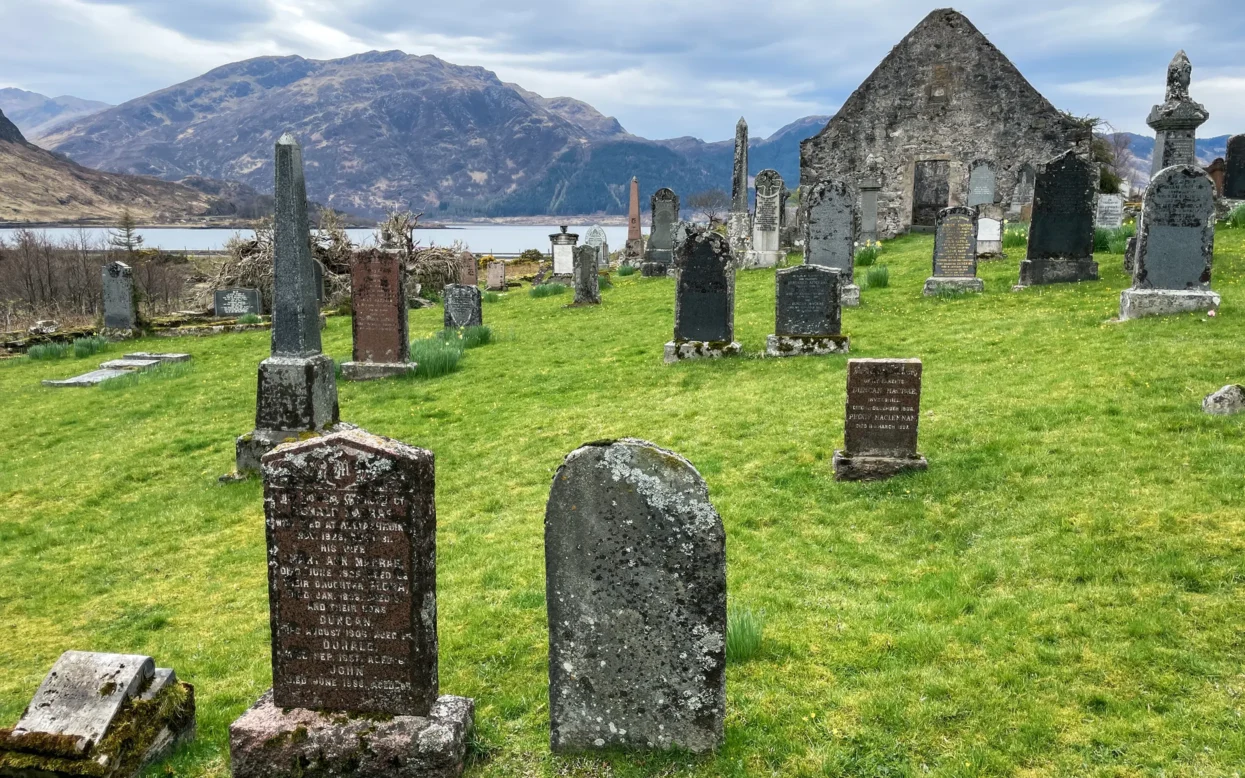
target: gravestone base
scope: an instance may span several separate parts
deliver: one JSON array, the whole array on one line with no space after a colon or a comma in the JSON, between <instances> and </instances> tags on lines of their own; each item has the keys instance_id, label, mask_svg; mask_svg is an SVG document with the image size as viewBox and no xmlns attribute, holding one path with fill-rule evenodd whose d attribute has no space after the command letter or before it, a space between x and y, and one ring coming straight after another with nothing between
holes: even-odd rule
<instances>
[{"instance_id":1,"label":"gravestone base","mask_svg":"<svg viewBox=\"0 0 1245 778\"><path fill-rule=\"evenodd\" d=\"M670 267L662 263L647 262L640 265L642 277L665 277L669 275Z\"/></svg>"},{"instance_id":2,"label":"gravestone base","mask_svg":"<svg viewBox=\"0 0 1245 778\"><path fill-rule=\"evenodd\" d=\"M836 481L871 481L884 480L906 472L924 471L928 469L928 462L923 456L905 457L850 455L841 450L835 452L833 459L833 467Z\"/></svg>"},{"instance_id":3,"label":"gravestone base","mask_svg":"<svg viewBox=\"0 0 1245 778\"><path fill-rule=\"evenodd\" d=\"M742 346L737 342L717 341L713 342L695 341L672 341L665 345L664 362L670 364L688 360L737 356L742 352Z\"/></svg>"},{"instance_id":4,"label":"gravestone base","mask_svg":"<svg viewBox=\"0 0 1245 778\"><path fill-rule=\"evenodd\" d=\"M855 284L851 284L841 288L840 303L842 307L859 307L861 303L861 290L859 286Z\"/></svg>"},{"instance_id":5,"label":"gravestone base","mask_svg":"<svg viewBox=\"0 0 1245 778\"><path fill-rule=\"evenodd\" d=\"M1019 281L1012 291L1017 291L1029 286L1099 280L1099 272L1098 263L1092 260L1060 259L1036 259L1021 261Z\"/></svg>"},{"instance_id":6,"label":"gravestone base","mask_svg":"<svg viewBox=\"0 0 1245 778\"><path fill-rule=\"evenodd\" d=\"M978 240L977 256L981 259L993 259L1004 258L1002 241L984 241Z\"/></svg>"},{"instance_id":7,"label":"gravestone base","mask_svg":"<svg viewBox=\"0 0 1245 778\"><path fill-rule=\"evenodd\" d=\"M232 480L231 476L239 479L251 473L259 473L261 469L261 457L282 443L324 436L358 428L352 424L340 422L321 431L289 430L264 430L258 429L237 438L235 448L236 456L235 473L220 480Z\"/></svg>"},{"instance_id":8,"label":"gravestone base","mask_svg":"<svg viewBox=\"0 0 1245 778\"><path fill-rule=\"evenodd\" d=\"M360 362L346 362L341 365L343 377L349 381L366 381L384 379L414 372L417 366L416 362L388 363Z\"/></svg>"},{"instance_id":9,"label":"gravestone base","mask_svg":"<svg viewBox=\"0 0 1245 778\"><path fill-rule=\"evenodd\" d=\"M141 336L141 332L137 329L128 329L102 328L98 334L112 342L135 339Z\"/></svg>"},{"instance_id":10,"label":"gravestone base","mask_svg":"<svg viewBox=\"0 0 1245 778\"><path fill-rule=\"evenodd\" d=\"M338 421L335 367L331 358L322 353L309 357L271 357L262 361L259 366L257 412L257 428L276 430L319 430Z\"/></svg>"},{"instance_id":11,"label":"gravestone base","mask_svg":"<svg viewBox=\"0 0 1245 778\"><path fill-rule=\"evenodd\" d=\"M931 277L926 280L923 291L923 295L928 297L943 294L957 294L984 293L984 280L974 277L965 278L953 277Z\"/></svg>"},{"instance_id":12,"label":"gravestone base","mask_svg":"<svg viewBox=\"0 0 1245 778\"><path fill-rule=\"evenodd\" d=\"M786 252L780 251L764 251L750 250L745 253L743 261L741 265L742 269L756 269L771 268L775 267L786 258Z\"/></svg>"},{"instance_id":13,"label":"gravestone base","mask_svg":"<svg viewBox=\"0 0 1245 778\"><path fill-rule=\"evenodd\" d=\"M271 690L230 726L230 753L232 778L347 778L353 776L372 778L452 778L462 774L467 741L474 726L474 700L446 695L439 697L428 716L383 716L313 711L299 708L282 709L274 705Z\"/></svg>"},{"instance_id":14,"label":"gravestone base","mask_svg":"<svg viewBox=\"0 0 1245 778\"><path fill-rule=\"evenodd\" d=\"M1126 321L1151 316L1173 315L1183 313L1214 310L1218 308L1221 302L1221 295L1209 290L1126 289L1121 293L1120 320Z\"/></svg>"},{"instance_id":15,"label":"gravestone base","mask_svg":"<svg viewBox=\"0 0 1245 778\"><path fill-rule=\"evenodd\" d=\"M773 357L813 356L850 353L850 337L841 335L817 336L785 336L772 334L767 337L766 356Z\"/></svg>"}]
</instances>

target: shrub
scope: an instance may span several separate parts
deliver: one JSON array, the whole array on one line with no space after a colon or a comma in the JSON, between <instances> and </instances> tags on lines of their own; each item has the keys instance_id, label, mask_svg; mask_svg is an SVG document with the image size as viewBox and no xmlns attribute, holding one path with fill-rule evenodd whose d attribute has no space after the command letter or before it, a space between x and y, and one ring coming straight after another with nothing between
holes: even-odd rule
<instances>
[{"instance_id":1,"label":"shrub","mask_svg":"<svg viewBox=\"0 0 1245 778\"><path fill-rule=\"evenodd\" d=\"M870 267L868 270L866 284L868 288L885 288L889 286L889 271L887 266L882 265L880 266Z\"/></svg>"},{"instance_id":2,"label":"shrub","mask_svg":"<svg viewBox=\"0 0 1245 778\"><path fill-rule=\"evenodd\" d=\"M880 244L876 243L867 243L858 249L855 256L855 265L862 267L869 267L875 264L880 253Z\"/></svg>"},{"instance_id":3,"label":"shrub","mask_svg":"<svg viewBox=\"0 0 1245 778\"><path fill-rule=\"evenodd\" d=\"M448 374L457 370L464 348L457 338L448 338L434 337L411 342L411 359L416 362L415 376L422 378L433 378Z\"/></svg>"},{"instance_id":4,"label":"shrub","mask_svg":"<svg viewBox=\"0 0 1245 778\"><path fill-rule=\"evenodd\" d=\"M485 291L482 295L482 301L488 303L494 303L502 300L502 296L498 292L492 291Z\"/></svg>"},{"instance_id":5,"label":"shrub","mask_svg":"<svg viewBox=\"0 0 1245 778\"><path fill-rule=\"evenodd\" d=\"M102 336L96 335L86 337L78 338L73 341L73 352L75 357L80 358L97 354L105 350L109 345L109 341Z\"/></svg>"},{"instance_id":6,"label":"shrub","mask_svg":"<svg viewBox=\"0 0 1245 778\"><path fill-rule=\"evenodd\" d=\"M61 359L67 357L71 349L71 345L64 343L48 343L31 346L27 351L27 356L33 360L52 360Z\"/></svg>"},{"instance_id":7,"label":"shrub","mask_svg":"<svg viewBox=\"0 0 1245 778\"><path fill-rule=\"evenodd\" d=\"M765 623L764 611L757 611L732 604L728 609L728 618L726 644L726 653L728 662L734 663L747 661L755 656L761 648Z\"/></svg>"},{"instance_id":8,"label":"shrub","mask_svg":"<svg viewBox=\"0 0 1245 778\"><path fill-rule=\"evenodd\" d=\"M440 289L428 288L422 288L420 293L423 298L434 303L442 303L442 293Z\"/></svg>"},{"instance_id":9,"label":"shrub","mask_svg":"<svg viewBox=\"0 0 1245 778\"><path fill-rule=\"evenodd\" d=\"M1229 228L1236 229L1245 228L1245 202L1235 207L1229 214L1226 221Z\"/></svg>"},{"instance_id":10,"label":"shrub","mask_svg":"<svg viewBox=\"0 0 1245 778\"><path fill-rule=\"evenodd\" d=\"M621 277L626 277L634 274L639 271L634 266L626 265L618 267L617 274Z\"/></svg>"},{"instance_id":11,"label":"shrub","mask_svg":"<svg viewBox=\"0 0 1245 778\"><path fill-rule=\"evenodd\" d=\"M1028 236L1028 226L1021 225L1007 229L1003 236L1003 248L1022 248L1027 246Z\"/></svg>"},{"instance_id":12,"label":"shrub","mask_svg":"<svg viewBox=\"0 0 1245 778\"><path fill-rule=\"evenodd\" d=\"M249 325L258 324L262 322L260 315L249 313L242 316L237 319L237 324ZM340 306L339 307L339 313L340 311Z\"/></svg>"},{"instance_id":13,"label":"shrub","mask_svg":"<svg viewBox=\"0 0 1245 778\"><path fill-rule=\"evenodd\" d=\"M545 260L545 255L540 249L529 249L524 251L519 255L518 260L520 262L529 263L535 263L539 264Z\"/></svg>"},{"instance_id":14,"label":"shrub","mask_svg":"<svg viewBox=\"0 0 1245 778\"><path fill-rule=\"evenodd\" d=\"M568 290L567 286L563 284L554 282L532 287L529 291L529 295L534 298L541 298L555 296L563 294Z\"/></svg>"},{"instance_id":15,"label":"shrub","mask_svg":"<svg viewBox=\"0 0 1245 778\"><path fill-rule=\"evenodd\" d=\"M1127 239L1136 236L1137 232L1137 226L1135 222L1126 222L1116 231L1117 236L1121 236Z\"/></svg>"}]
</instances>

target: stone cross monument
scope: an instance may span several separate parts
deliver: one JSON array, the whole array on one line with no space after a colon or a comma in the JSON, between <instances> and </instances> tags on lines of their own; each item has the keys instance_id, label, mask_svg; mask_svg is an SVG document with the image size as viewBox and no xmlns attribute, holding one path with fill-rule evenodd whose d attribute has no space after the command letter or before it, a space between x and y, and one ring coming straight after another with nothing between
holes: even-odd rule
<instances>
[{"instance_id":1,"label":"stone cross monument","mask_svg":"<svg viewBox=\"0 0 1245 778\"><path fill-rule=\"evenodd\" d=\"M1154 106L1146 122L1157 133L1151 175L1152 180L1163 169L1177 165L1197 165L1195 142L1196 130L1210 118L1206 108L1190 98L1189 88L1191 80L1192 66L1184 51L1179 51L1168 67L1166 99L1163 104Z\"/></svg>"}]
</instances>

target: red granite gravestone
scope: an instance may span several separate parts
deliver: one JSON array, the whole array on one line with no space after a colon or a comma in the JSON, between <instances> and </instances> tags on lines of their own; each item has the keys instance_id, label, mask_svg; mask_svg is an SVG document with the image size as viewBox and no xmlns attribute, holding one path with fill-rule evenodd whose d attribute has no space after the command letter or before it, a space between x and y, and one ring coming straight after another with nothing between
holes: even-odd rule
<instances>
[{"instance_id":1,"label":"red granite gravestone","mask_svg":"<svg viewBox=\"0 0 1245 778\"><path fill-rule=\"evenodd\" d=\"M849 361L845 421L845 450L835 453L834 463L837 480L874 480L890 477L906 470L925 470L928 464L917 451L917 440L923 365L918 359L855 359Z\"/></svg>"},{"instance_id":2,"label":"red granite gravestone","mask_svg":"<svg viewBox=\"0 0 1245 778\"><path fill-rule=\"evenodd\" d=\"M472 253L464 251L459 255L459 284L469 286L478 286L479 281L478 276L478 262Z\"/></svg>"},{"instance_id":3,"label":"red granite gravestone","mask_svg":"<svg viewBox=\"0 0 1245 778\"><path fill-rule=\"evenodd\" d=\"M409 360L409 346L405 274L399 255L376 249L355 254L351 264L353 360L342 365L343 376L351 380L367 380L395 375L414 369Z\"/></svg>"}]
</instances>

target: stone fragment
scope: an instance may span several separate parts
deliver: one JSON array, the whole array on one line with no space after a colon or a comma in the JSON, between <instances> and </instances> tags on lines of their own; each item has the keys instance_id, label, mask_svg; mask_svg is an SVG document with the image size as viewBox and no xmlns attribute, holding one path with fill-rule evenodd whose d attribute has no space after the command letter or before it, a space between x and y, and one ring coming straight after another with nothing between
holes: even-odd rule
<instances>
[{"instance_id":1,"label":"stone fragment","mask_svg":"<svg viewBox=\"0 0 1245 778\"><path fill-rule=\"evenodd\" d=\"M1094 280L1098 280L1098 265L1093 260L1094 230L1094 199L1097 186L1097 168L1071 150L1061 156L1043 165L1038 174L1026 259L1021 264L1018 288L1036 285Z\"/></svg>"},{"instance_id":2,"label":"stone fragment","mask_svg":"<svg viewBox=\"0 0 1245 778\"><path fill-rule=\"evenodd\" d=\"M482 295L478 287L473 285L450 284L445 287L443 292L444 306L444 328L448 330L469 327L482 326Z\"/></svg>"},{"instance_id":3,"label":"stone fragment","mask_svg":"<svg viewBox=\"0 0 1245 778\"><path fill-rule=\"evenodd\" d=\"M601 304L601 298L599 286L599 251L591 246L582 246L574 248L574 299L573 304L577 306L592 306Z\"/></svg>"},{"instance_id":4,"label":"stone fragment","mask_svg":"<svg viewBox=\"0 0 1245 778\"><path fill-rule=\"evenodd\" d=\"M1234 415L1245 411L1245 388L1240 385L1228 385L1205 398L1202 404L1203 411L1208 414L1215 415Z\"/></svg>"},{"instance_id":5,"label":"stone fragment","mask_svg":"<svg viewBox=\"0 0 1245 778\"><path fill-rule=\"evenodd\" d=\"M710 502L705 482L687 459L642 440L626 439L591 443L571 453L554 476L545 518L546 582L548 603L551 748L558 752L669 749L703 753L716 749L723 741L725 709L726 563L723 522Z\"/></svg>"},{"instance_id":6,"label":"stone fragment","mask_svg":"<svg viewBox=\"0 0 1245 778\"><path fill-rule=\"evenodd\" d=\"M676 293L674 339L665 347L665 363L671 363L687 359L735 355L741 352L741 346L734 339L734 272L729 244L724 237L703 227L693 227L679 244L676 259Z\"/></svg>"},{"instance_id":7,"label":"stone fragment","mask_svg":"<svg viewBox=\"0 0 1245 778\"><path fill-rule=\"evenodd\" d=\"M776 271L776 322L775 333L767 338L766 355L777 357L847 353L850 349L850 339L841 334L841 276L839 271L822 266L807 264Z\"/></svg>"},{"instance_id":8,"label":"stone fragment","mask_svg":"<svg viewBox=\"0 0 1245 778\"><path fill-rule=\"evenodd\" d=\"M260 290L244 288L232 288L228 289L216 290L214 294L214 316L221 318L234 318L249 315L262 315L262 304Z\"/></svg>"},{"instance_id":9,"label":"stone fragment","mask_svg":"<svg viewBox=\"0 0 1245 778\"><path fill-rule=\"evenodd\" d=\"M138 325L138 320L133 277L131 267L124 263L115 260L102 268L103 319L105 331L118 336L127 336L133 334Z\"/></svg>"},{"instance_id":10,"label":"stone fragment","mask_svg":"<svg viewBox=\"0 0 1245 778\"><path fill-rule=\"evenodd\" d=\"M848 363L847 401L845 416L845 449L835 453L833 462L836 480L847 481L882 480L907 471L922 471L928 468L927 460L917 452L917 443L923 363L918 359L852 359Z\"/></svg>"}]
</instances>

